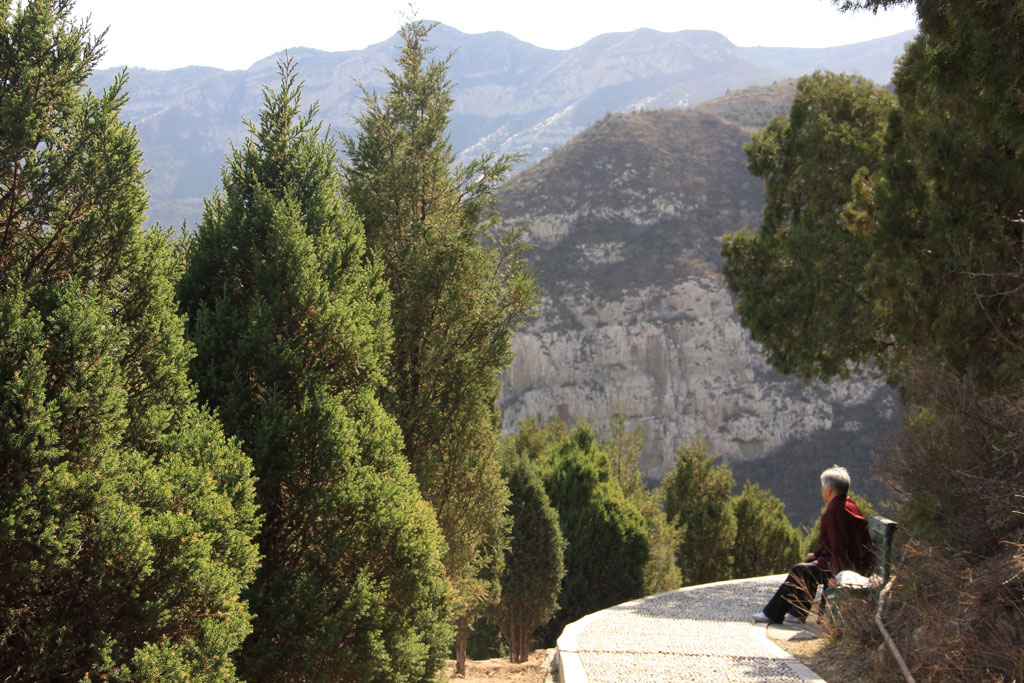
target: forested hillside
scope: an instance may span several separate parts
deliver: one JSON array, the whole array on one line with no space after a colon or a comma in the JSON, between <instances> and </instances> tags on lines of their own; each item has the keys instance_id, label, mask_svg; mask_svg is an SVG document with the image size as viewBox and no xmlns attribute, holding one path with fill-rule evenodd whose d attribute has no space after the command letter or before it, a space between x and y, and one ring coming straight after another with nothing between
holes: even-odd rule
<instances>
[{"instance_id":1,"label":"forested hillside","mask_svg":"<svg viewBox=\"0 0 1024 683\"><path fill-rule=\"evenodd\" d=\"M403 25L394 45L344 56L368 80L339 92L331 56L312 52L276 59L243 73L184 70L175 93L141 77L137 109L125 74L95 74L104 35L75 17L74 0L25 0L0 11L0 680L435 682L449 655L462 675L469 656L499 652L521 662L534 644L550 645L567 623L616 603L689 584L785 571L807 548L788 517L807 522L819 511L814 475L837 459L854 472L854 492L889 498L900 529L884 609L871 596L844 600L825 653L854 658L884 681L896 674L886 652L900 648L921 680L1017 680L1024 669L1024 69L1024 17L1017 2L916 0L922 31L908 46L888 87L858 75L824 72L779 80L767 69L829 57L849 65L850 52L737 49L715 34L638 32L601 37L572 52L537 51L504 35L475 37L487 55L458 72L448 41L467 37L416 20ZM165 211L197 220L187 232L149 227L147 217ZM909 0L836 0L844 10L875 10ZM520 151L560 146L527 170ZM329 123L343 113L353 122L341 135ZM883 648L879 620L894 634Z\"/></svg>"}]
</instances>

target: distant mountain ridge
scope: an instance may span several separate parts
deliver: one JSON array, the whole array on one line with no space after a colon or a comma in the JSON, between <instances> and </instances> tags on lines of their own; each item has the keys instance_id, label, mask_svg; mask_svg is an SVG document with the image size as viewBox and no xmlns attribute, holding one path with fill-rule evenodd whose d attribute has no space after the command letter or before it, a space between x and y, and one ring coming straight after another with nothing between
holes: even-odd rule
<instances>
[{"instance_id":1,"label":"distant mountain ridge","mask_svg":"<svg viewBox=\"0 0 1024 683\"><path fill-rule=\"evenodd\" d=\"M572 50L551 50L533 46L504 33L466 34L439 24L429 37L439 58L453 51L450 76L455 85L455 103L450 129L453 148L465 159L490 151L526 153L533 164L607 113L652 109L691 107L735 89L764 84L820 69L857 72L877 81L888 81L895 60L913 32L853 45L818 49L737 47L721 35L707 30L663 33L647 29L599 36ZM122 114L138 128L151 196L150 221L175 226L198 221L204 198L219 184L219 170L232 141L239 143L246 136L242 118L254 118L262 101L262 84L276 84L276 62L284 53L265 58L243 72L194 67L165 71L132 69L128 88L132 97ZM297 61L307 103L319 100L321 118L335 130L351 131L352 117L362 110L357 82L378 91L387 85L380 70L392 64L397 40L393 38L358 51L326 52L297 47L287 53ZM114 69L97 72L89 82L97 90L112 82Z\"/></svg>"}]
</instances>

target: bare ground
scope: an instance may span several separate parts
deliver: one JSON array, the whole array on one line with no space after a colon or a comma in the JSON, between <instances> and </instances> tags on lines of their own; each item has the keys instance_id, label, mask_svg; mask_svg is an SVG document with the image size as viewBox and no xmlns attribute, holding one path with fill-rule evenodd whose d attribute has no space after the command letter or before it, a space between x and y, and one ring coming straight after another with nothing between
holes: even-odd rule
<instances>
[{"instance_id":1,"label":"bare ground","mask_svg":"<svg viewBox=\"0 0 1024 683\"><path fill-rule=\"evenodd\" d=\"M529 661L519 664L511 663L508 658L500 658L484 660L467 660L467 673L465 677L455 676L455 660L448 660L445 670L446 680L456 681L464 683L544 683L547 678L550 667L550 660L553 650L536 650L531 653Z\"/></svg>"},{"instance_id":2,"label":"bare ground","mask_svg":"<svg viewBox=\"0 0 1024 683\"><path fill-rule=\"evenodd\" d=\"M837 637L832 639L826 635L815 639L796 641L777 641L776 644L814 671L825 681L835 683L851 681L866 682L879 682L898 680L902 675L892 662L881 652L865 650L863 644L855 644L848 638Z\"/></svg>"}]
</instances>

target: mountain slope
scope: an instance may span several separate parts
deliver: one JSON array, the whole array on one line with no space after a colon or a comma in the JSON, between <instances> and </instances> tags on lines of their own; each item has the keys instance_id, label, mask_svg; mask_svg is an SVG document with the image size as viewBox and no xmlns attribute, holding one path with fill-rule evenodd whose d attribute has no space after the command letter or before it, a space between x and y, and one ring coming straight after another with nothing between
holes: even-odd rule
<instances>
[{"instance_id":1,"label":"mountain slope","mask_svg":"<svg viewBox=\"0 0 1024 683\"><path fill-rule=\"evenodd\" d=\"M621 411L629 428L643 427L649 435L641 463L649 480L660 480L673 464L678 446L700 434L735 468L740 485L749 474L782 496L793 521L808 522L818 514L815 477L838 453L854 475L858 492L876 493L869 477L871 449L900 412L896 395L877 380L859 380L812 387L769 368L737 318L720 273L720 236L758 221L764 200L762 184L747 172L742 147L750 133L737 124L705 111L664 110L606 117L535 166L520 173L505 187L501 207L506 226L529 224L527 239L537 245L528 256L544 290L539 316L514 337L515 360L505 377L501 405L506 432L523 418L586 420L601 426ZM749 97L738 96L716 106L729 117L741 118ZM782 101L790 84L782 83L768 99ZM786 456L799 451L799 463Z\"/></svg>"}]
</instances>

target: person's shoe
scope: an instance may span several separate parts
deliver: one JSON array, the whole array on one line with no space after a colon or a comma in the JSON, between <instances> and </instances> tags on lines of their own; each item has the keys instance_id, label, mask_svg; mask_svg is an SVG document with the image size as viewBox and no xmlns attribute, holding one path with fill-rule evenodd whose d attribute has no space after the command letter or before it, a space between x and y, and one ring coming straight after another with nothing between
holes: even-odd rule
<instances>
[{"instance_id":1,"label":"person's shoe","mask_svg":"<svg viewBox=\"0 0 1024 683\"><path fill-rule=\"evenodd\" d=\"M791 624L804 625L806 621L806 618L802 618L795 614L791 613L787 613L784 617L784 622Z\"/></svg>"},{"instance_id":2,"label":"person's shoe","mask_svg":"<svg viewBox=\"0 0 1024 683\"><path fill-rule=\"evenodd\" d=\"M757 623L772 623L771 619L768 618L763 611L753 615L753 621Z\"/></svg>"}]
</instances>

